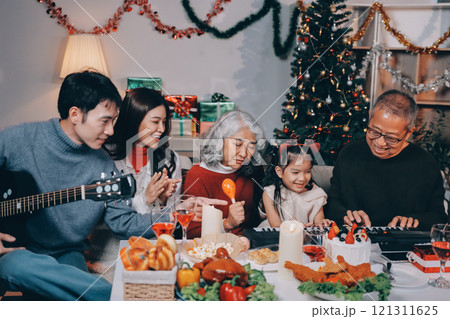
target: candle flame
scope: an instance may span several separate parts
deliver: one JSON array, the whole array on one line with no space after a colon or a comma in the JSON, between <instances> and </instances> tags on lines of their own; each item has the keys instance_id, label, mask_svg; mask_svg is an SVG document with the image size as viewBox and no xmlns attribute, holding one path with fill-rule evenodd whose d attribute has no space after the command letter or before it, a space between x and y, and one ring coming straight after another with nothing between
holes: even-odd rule
<instances>
[{"instance_id":1,"label":"candle flame","mask_svg":"<svg viewBox=\"0 0 450 319\"><path fill-rule=\"evenodd\" d=\"M295 224L290 224L290 232L294 232L295 230Z\"/></svg>"}]
</instances>

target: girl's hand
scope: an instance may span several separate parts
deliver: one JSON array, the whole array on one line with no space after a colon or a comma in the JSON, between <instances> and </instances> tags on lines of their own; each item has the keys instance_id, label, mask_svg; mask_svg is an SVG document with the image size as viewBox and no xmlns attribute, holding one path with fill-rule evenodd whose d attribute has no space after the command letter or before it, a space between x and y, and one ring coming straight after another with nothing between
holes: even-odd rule
<instances>
[{"instance_id":1,"label":"girl's hand","mask_svg":"<svg viewBox=\"0 0 450 319\"><path fill-rule=\"evenodd\" d=\"M314 226L319 227L320 229L324 229L322 228L327 227L331 225L332 223L332 221L328 219L324 219L320 220L316 222L315 222Z\"/></svg>"},{"instance_id":2,"label":"girl's hand","mask_svg":"<svg viewBox=\"0 0 450 319\"><path fill-rule=\"evenodd\" d=\"M154 174L150 180L150 181L145 192L146 200L146 204L150 204L154 203L157 198L163 193L165 189L164 187L168 179L167 172L167 171L164 173L158 172Z\"/></svg>"},{"instance_id":3,"label":"girl's hand","mask_svg":"<svg viewBox=\"0 0 450 319\"><path fill-rule=\"evenodd\" d=\"M239 201L232 204L229 207L229 214L228 218L224 220L224 227L226 231L230 230L237 227L238 226L245 220L245 214L244 207L245 201Z\"/></svg>"}]
</instances>

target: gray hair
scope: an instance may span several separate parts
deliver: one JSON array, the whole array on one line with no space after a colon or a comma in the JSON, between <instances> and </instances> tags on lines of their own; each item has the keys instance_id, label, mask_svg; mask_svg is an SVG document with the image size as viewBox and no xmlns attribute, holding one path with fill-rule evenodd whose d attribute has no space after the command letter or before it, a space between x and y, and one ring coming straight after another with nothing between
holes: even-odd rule
<instances>
[{"instance_id":1,"label":"gray hair","mask_svg":"<svg viewBox=\"0 0 450 319\"><path fill-rule=\"evenodd\" d=\"M379 96L374 104L370 109L372 117L376 109L383 109L390 113L394 115L405 119L408 121L407 128L408 130L412 129L415 125L418 109L417 105L413 98L407 94L398 90L393 89L385 92Z\"/></svg>"},{"instance_id":2,"label":"gray hair","mask_svg":"<svg viewBox=\"0 0 450 319\"><path fill-rule=\"evenodd\" d=\"M256 141L255 152L252 158L252 163L256 165L261 165L263 161L260 152L265 149L266 143L265 137L263 131L259 125L250 114L239 110L234 110L222 115L216 122L203 136L203 142L201 146L201 160L208 164L208 165L215 166L223 160L223 154L224 138L232 137L243 128L246 127L255 135Z\"/></svg>"}]
</instances>

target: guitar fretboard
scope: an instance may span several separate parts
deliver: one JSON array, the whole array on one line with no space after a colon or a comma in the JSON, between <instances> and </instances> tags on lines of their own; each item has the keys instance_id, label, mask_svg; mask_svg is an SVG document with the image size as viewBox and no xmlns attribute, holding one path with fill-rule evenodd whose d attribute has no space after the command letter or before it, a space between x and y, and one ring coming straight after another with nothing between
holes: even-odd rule
<instances>
[{"instance_id":1,"label":"guitar fretboard","mask_svg":"<svg viewBox=\"0 0 450 319\"><path fill-rule=\"evenodd\" d=\"M80 186L78 187L70 188L62 190L25 197L0 202L0 217L7 217L29 212L39 210L45 208L63 204L73 202L79 200L84 199L84 186Z\"/></svg>"}]
</instances>

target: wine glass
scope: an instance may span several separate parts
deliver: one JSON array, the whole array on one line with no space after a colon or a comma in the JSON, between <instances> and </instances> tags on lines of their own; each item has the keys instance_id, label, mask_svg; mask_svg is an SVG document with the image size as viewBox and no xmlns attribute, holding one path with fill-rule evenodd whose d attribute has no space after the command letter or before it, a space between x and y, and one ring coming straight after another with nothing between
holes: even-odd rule
<instances>
[{"instance_id":1,"label":"wine glass","mask_svg":"<svg viewBox=\"0 0 450 319\"><path fill-rule=\"evenodd\" d=\"M172 206L156 208L152 211L151 216L152 229L157 237L158 237L162 234L172 235L175 229L177 221L177 216L175 213L175 211L173 204Z\"/></svg>"},{"instance_id":2,"label":"wine glass","mask_svg":"<svg viewBox=\"0 0 450 319\"><path fill-rule=\"evenodd\" d=\"M181 245L184 245L187 241L187 228L194 217L197 207L197 197L190 195L182 195L177 197L175 201L176 216L178 221L182 227L182 241Z\"/></svg>"},{"instance_id":3,"label":"wine glass","mask_svg":"<svg viewBox=\"0 0 450 319\"><path fill-rule=\"evenodd\" d=\"M450 259L450 224L433 224L431 231L431 238L432 248L434 252L440 260L440 270L439 277L435 279L431 279L427 282L431 285L438 288L443 288L450 289L450 281L446 280L444 275L446 262Z\"/></svg>"},{"instance_id":4,"label":"wine glass","mask_svg":"<svg viewBox=\"0 0 450 319\"><path fill-rule=\"evenodd\" d=\"M326 233L326 230L317 228L312 229L308 230L305 229L304 243L303 248L303 252L311 258L311 262L321 262L325 256L326 249L323 245L323 237Z\"/></svg>"}]
</instances>

